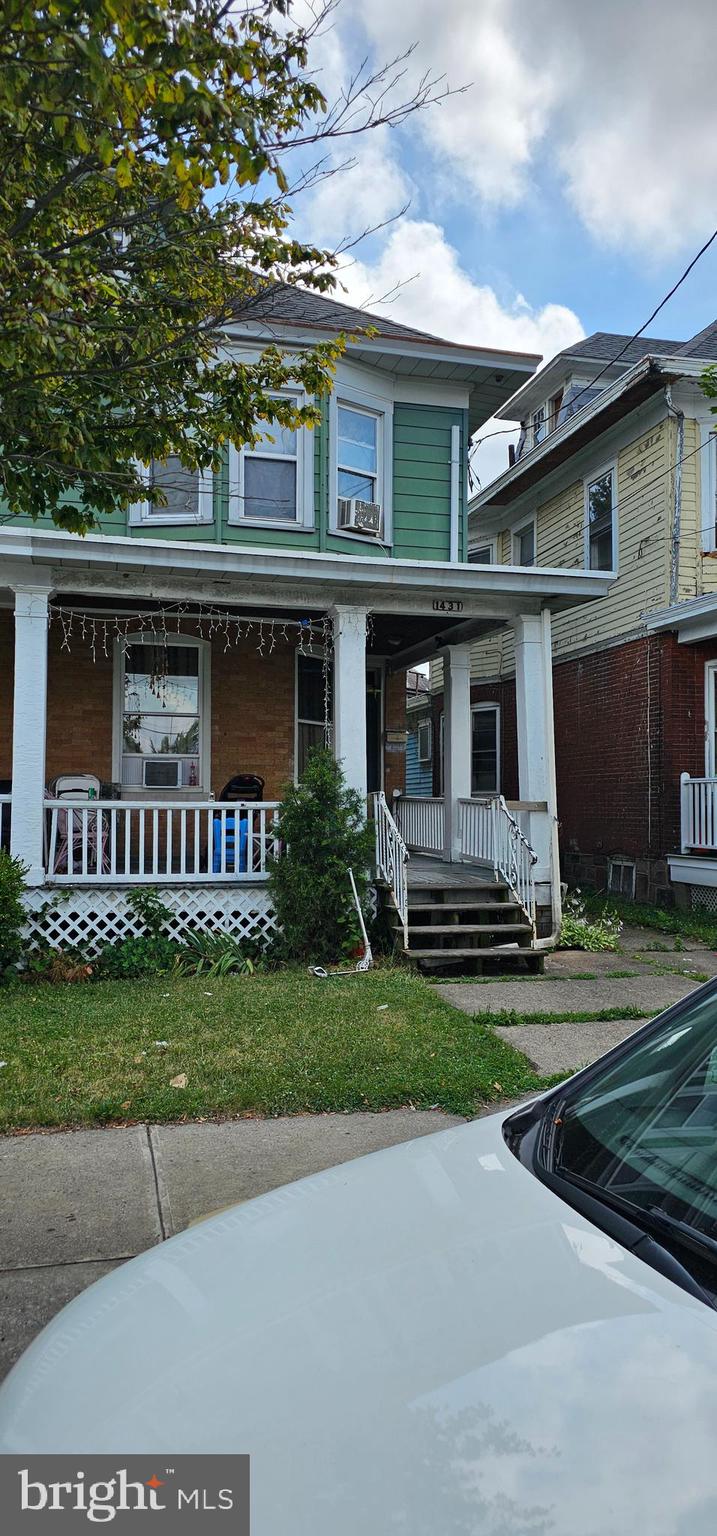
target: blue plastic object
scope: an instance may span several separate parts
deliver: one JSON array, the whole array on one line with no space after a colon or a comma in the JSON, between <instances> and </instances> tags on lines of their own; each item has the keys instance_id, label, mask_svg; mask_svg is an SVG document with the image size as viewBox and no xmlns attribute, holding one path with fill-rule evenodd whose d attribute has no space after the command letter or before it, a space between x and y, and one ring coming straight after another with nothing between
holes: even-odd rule
<instances>
[{"instance_id":1,"label":"blue plastic object","mask_svg":"<svg viewBox=\"0 0 717 1536\"><path fill-rule=\"evenodd\" d=\"M220 813L215 813L213 820L213 873L220 873L222 868L222 838L224 834L225 860L225 870L230 873L243 873L247 871L247 852L248 830L246 814L240 814L238 834L239 841L238 860L236 862L236 818L234 813L226 815L223 822Z\"/></svg>"}]
</instances>

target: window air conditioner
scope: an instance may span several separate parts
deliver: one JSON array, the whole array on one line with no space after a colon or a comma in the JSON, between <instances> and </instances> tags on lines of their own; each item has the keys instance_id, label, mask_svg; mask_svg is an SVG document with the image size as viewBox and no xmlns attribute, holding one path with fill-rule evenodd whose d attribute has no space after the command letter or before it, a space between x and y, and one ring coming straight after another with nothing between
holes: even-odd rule
<instances>
[{"instance_id":1,"label":"window air conditioner","mask_svg":"<svg viewBox=\"0 0 717 1536\"><path fill-rule=\"evenodd\" d=\"M338 497L338 524L339 528L378 538L382 535L382 510L380 504L356 498Z\"/></svg>"}]
</instances>

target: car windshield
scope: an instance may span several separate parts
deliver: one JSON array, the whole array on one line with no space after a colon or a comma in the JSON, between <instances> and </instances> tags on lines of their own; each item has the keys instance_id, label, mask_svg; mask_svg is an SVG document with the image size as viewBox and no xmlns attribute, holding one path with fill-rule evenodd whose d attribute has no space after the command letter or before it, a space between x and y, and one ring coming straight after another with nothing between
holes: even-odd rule
<instances>
[{"instance_id":1,"label":"car windshield","mask_svg":"<svg viewBox=\"0 0 717 1536\"><path fill-rule=\"evenodd\" d=\"M647 1216L667 1228L696 1240L708 1252L717 1240L717 989L712 989L646 1035L612 1063L567 1094L556 1114L557 1129L551 1158L553 1170L564 1178L577 1180L597 1196L640 1218Z\"/></svg>"}]
</instances>

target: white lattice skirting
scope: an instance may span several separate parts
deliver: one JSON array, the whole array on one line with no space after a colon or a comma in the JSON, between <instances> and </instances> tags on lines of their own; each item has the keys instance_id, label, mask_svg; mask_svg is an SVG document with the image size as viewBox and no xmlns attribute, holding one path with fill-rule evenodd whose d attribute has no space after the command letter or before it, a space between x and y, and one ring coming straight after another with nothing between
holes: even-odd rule
<instances>
[{"instance_id":1,"label":"white lattice skirting","mask_svg":"<svg viewBox=\"0 0 717 1536\"><path fill-rule=\"evenodd\" d=\"M27 890L23 896L28 915L25 933L28 942L48 944L54 948L77 946L91 954L98 952L104 945L143 931L142 924L129 905L127 888L102 886L92 889L85 887L65 888L60 892L46 888ZM161 899L173 914L165 929L168 937L180 941L187 927L226 932L241 938L264 938L276 928L267 887L262 885L234 887L224 885L186 887L160 887Z\"/></svg>"}]
</instances>

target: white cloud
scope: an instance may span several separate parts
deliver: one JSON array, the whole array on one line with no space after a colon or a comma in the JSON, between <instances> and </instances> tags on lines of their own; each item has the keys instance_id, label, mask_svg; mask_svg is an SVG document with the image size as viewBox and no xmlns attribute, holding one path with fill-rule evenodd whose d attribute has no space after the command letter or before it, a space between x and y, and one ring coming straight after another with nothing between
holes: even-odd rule
<instances>
[{"instance_id":1,"label":"white cloud","mask_svg":"<svg viewBox=\"0 0 717 1536\"><path fill-rule=\"evenodd\" d=\"M539 191L542 172L557 173L570 203L593 237L609 247L629 245L638 252L670 252L689 247L706 231L714 214L713 188L717 179L717 108L713 64L714 0L693 0L679 12L666 0L506 0L380 0L344 0L338 23L364 27L375 57L384 59L417 41L416 68L446 74L452 87L471 82L471 88L414 118L415 132L430 153L433 188L470 191L488 205L511 205Z\"/></svg>"},{"instance_id":2,"label":"white cloud","mask_svg":"<svg viewBox=\"0 0 717 1536\"><path fill-rule=\"evenodd\" d=\"M520 294L509 307L503 306L492 288L475 280L461 264L457 251L449 244L442 229L434 223L404 218L395 223L375 261L357 260L342 270L341 281L349 302L375 309L447 339L489 347L538 353L547 359L585 334L579 318L569 308L552 302L534 310ZM502 434L488 439L476 454L475 466L483 486L507 465L507 437ZM505 422L487 423L481 435L507 427ZM380 302L395 292L395 298L387 303Z\"/></svg>"}]
</instances>

